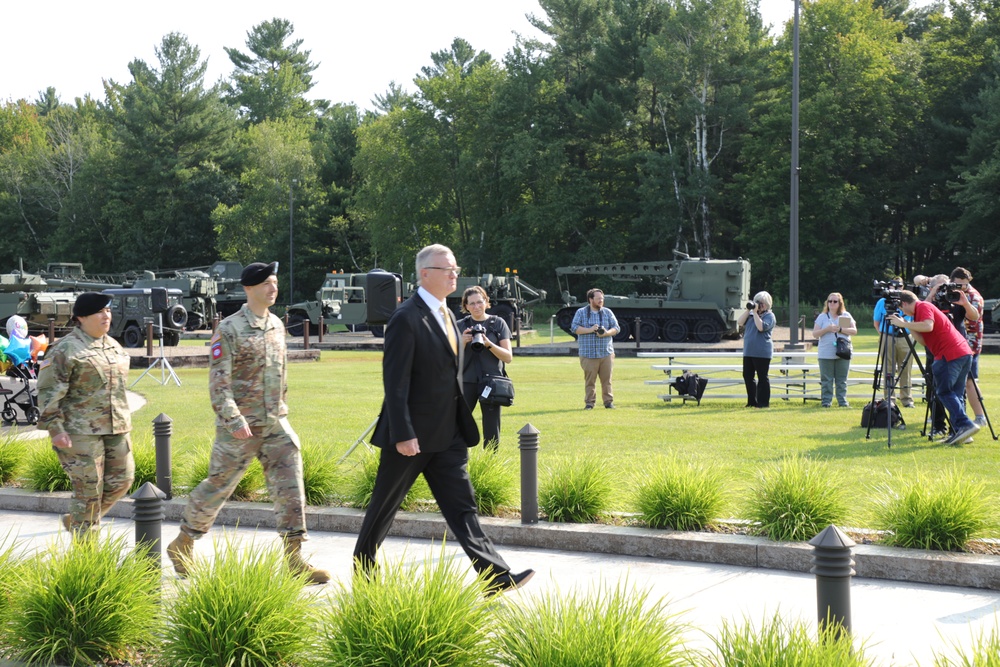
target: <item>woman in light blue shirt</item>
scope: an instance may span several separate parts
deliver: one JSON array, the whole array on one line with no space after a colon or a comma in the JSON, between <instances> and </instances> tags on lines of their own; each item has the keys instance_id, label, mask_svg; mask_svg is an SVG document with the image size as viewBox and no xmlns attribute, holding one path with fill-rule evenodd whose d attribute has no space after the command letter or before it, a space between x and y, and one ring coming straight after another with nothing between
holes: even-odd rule
<instances>
[{"instance_id":1,"label":"woman in light blue shirt","mask_svg":"<svg viewBox=\"0 0 1000 667\"><path fill-rule=\"evenodd\" d=\"M764 290L754 296L752 304L754 308L745 310L738 319L738 324L744 327L744 345L743 376L748 397L746 407L765 408L769 407L770 389L768 371L773 352L772 333L776 320L771 310L773 302L771 295Z\"/></svg>"},{"instance_id":2,"label":"woman in light blue shirt","mask_svg":"<svg viewBox=\"0 0 1000 667\"><path fill-rule=\"evenodd\" d=\"M847 398L847 379L850 367L850 359L840 359L836 354L837 340L839 336L848 338L857 333L857 326L854 319L847 310L843 296L839 293L829 293L822 313L816 319L812 335L819 341L817 349L821 383L821 403L824 408L831 408L835 384L837 402L840 407L850 407Z\"/></svg>"}]
</instances>

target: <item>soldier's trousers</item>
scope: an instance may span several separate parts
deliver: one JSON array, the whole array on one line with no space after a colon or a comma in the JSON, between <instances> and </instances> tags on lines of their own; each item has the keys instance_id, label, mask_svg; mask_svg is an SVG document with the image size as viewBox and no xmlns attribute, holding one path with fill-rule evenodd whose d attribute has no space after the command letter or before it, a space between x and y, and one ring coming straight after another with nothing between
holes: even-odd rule
<instances>
[{"instance_id":1,"label":"soldier's trousers","mask_svg":"<svg viewBox=\"0 0 1000 667\"><path fill-rule=\"evenodd\" d=\"M306 532L304 508L305 504L302 463L298 437L290 427L279 425L264 434L256 428L250 439L237 440L224 428L217 428L209 465L209 476L191 492L181 523L181 529L195 540L209 531L222 508L255 458L260 460L274 506L277 532L283 536L304 536Z\"/></svg>"},{"instance_id":2,"label":"soldier's trousers","mask_svg":"<svg viewBox=\"0 0 1000 667\"><path fill-rule=\"evenodd\" d=\"M88 529L98 524L110 509L130 488L133 482L135 469L130 435L126 433L114 435L90 435L70 434L72 448L53 448L72 484L73 494L70 504L71 523L76 528Z\"/></svg>"}]
</instances>

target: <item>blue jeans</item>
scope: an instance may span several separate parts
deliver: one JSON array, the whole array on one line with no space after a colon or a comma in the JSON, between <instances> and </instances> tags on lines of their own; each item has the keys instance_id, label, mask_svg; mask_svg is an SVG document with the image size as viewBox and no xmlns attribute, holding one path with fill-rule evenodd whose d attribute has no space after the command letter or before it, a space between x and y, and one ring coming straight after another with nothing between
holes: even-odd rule
<instances>
[{"instance_id":1,"label":"blue jeans","mask_svg":"<svg viewBox=\"0 0 1000 667\"><path fill-rule=\"evenodd\" d=\"M951 427L957 432L971 425L971 421L967 416L964 409L963 399L967 377L971 366L972 358L971 354L949 361L942 359L935 359L932 366L936 396L950 415Z\"/></svg>"}]
</instances>

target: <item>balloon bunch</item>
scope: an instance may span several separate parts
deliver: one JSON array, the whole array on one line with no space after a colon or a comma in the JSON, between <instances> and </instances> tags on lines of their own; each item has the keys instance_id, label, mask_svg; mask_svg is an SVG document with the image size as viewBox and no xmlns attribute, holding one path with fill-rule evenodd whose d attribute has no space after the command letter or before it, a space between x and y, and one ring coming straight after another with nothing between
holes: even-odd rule
<instances>
[{"instance_id":1,"label":"balloon bunch","mask_svg":"<svg viewBox=\"0 0 1000 667\"><path fill-rule=\"evenodd\" d=\"M20 366L30 360L37 363L39 355L44 355L49 343L47 336L28 336L27 322L21 316L13 315L7 321L6 328L9 338L0 335L0 372L5 372L12 366Z\"/></svg>"}]
</instances>

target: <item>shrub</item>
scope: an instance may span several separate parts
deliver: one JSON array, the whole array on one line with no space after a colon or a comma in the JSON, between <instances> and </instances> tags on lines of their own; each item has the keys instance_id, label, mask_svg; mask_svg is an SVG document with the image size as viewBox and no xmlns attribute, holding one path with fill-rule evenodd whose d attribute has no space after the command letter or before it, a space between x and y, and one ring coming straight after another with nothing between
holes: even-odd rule
<instances>
[{"instance_id":1,"label":"shrub","mask_svg":"<svg viewBox=\"0 0 1000 667\"><path fill-rule=\"evenodd\" d=\"M23 442L12 433L0 435L0 485L8 485L16 478L18 473L24 462L27 451L27 449Z\"/></svg>"},{"instance_id":2,"label":"shrub","mask_svg":"<svg viewBox=\"0 0 1000 667\"><path fill-rule=\"evenodd\" d=\"M930 478L918 475L915 479L901 482L899 491L883 485L875 494L875 520L877 528L887 531L884 538L885 543L895 546L950 551L961 550L969 540L980 535L988 525L990 499L986 494L985 483L969 480L962 472L952 469L940 477Z\"/></svg>"},{"instance_id":3,"label":"shrub","mask_svg":"<svg viewBox=\"0 0 1000 667\"><path fill-rule=\"evenodd\" d=\"M593 456L578 459L562 461L550 474L539 490L539 507L548 517L549 521L558 522L591 522L608 509L613 488L611 477L607 470L605 462Z\"/></svg>"},{"instance_id":4,"label":"shrub","mask_svg":"<svg viewBox=\"0 0 1000 667\"><path fill-rule=\"evenodd\" d=\"M315 444L304 445L301 451L303 467L303 477L307 505L327 505L335 495L340 475L335 458L329 449Z\"/></svg>"},{"instance_id":5,"label":"shrub","mask_svg":"<svg viewBox=\"0 0 1000 667\"><path fill-rule=\"evenodd\" d=\"M156 455L155 446L151 434L144 437L133 438L132 448L135 465L135 477L129 493L135 492L146 482L156 484Z\"/></svg>"},{"instance_id":6,"label":"shrub","mask_svg":"<svg viewBox=\"0 0 1000 667\"><path fill-rule=\"evenodd\" d=\"M265 485L263 470L258 460L254 459L232 494L230 500L245 501L257 499ZM211 453L211 446L206 447L202 446L192 454L192 459L187 462L185 466L187 473L184 477L184 486L189 492L209 476Z\"/></svg>"},{"instance_id":7,"label":"shrub","mask_svg":"<svg viewBox=\"0 0 1000 667\"><path fill-rule=\"evenodd\" d=\"M0 628L0 641L15 659L31 663L74 665L91 665L104 660L128 658L135 649L147 646L153 641L158 628L160 569L153 566L144 548L130 549L124 537L105 539L89 536L81 539L75 538L69 550L57 552L53 546L49 552L36 555L21 567L18 587L12 593L5 623Z\"/></svg>"},{"instance_id":8,"label":"shrub","mask_svg":"<svg viewBox=\"0 0 1000 667\"><path fill-rule=\"evenodd\" d=\"M404 565L402 559L383 564L369 576L355 575L350 587L340 582L330 605L323 613L324 636L316 664L333 667L393 667L403 665L448 665L456 667L471 667L493 665L489 637L494 625L488 602L483 597L485 583L482 578L467 582L455 559L448 557L443 546L436 561L429 557L419 569Z\"/></svg>"},{"instance_id":9,"label":"shrub","mask_svg":"<svg viewBox=\"0 0 1000 667\"><path fill-rule=\"evenodd\" d=\"M573 667L591 665L614 665L618 667L654 667L688 664L680 646L681 625L666 613L663 602L648 603L648 592L637 592L620 585L611 591L606 590L584 597L546 593L533 605L508 604L500 608L495 641L498 647L498 662L509 667Z\"/></svg>"},{"instance_id":10,"label":"shrub","mask_svg":"<svg viewBox=\"0 0 1000 667\"><path fill-rule=\"evenodd\" d=\"M702 530L718 518L724 505L723 480L719 474L705 467L682 466L676 458L670 458L636 482L636 503L642 519L648 525L655 528L670 528L678 530Z\"/></svg>"},{"instance_id":11,"label":"shrub","mask_svg":"<svg viewBox=\"0 0 1000 667\"><path fill-rule=\"evenodd\" d=\"M468 472L475 491L478 510L479 514L486 516L496 516L499 507L513 505L516 497L516 484L519 474L519 469L514 463L511 455L489 448L476 447L470 449Z\"/></svg>"},{"instance_id":12,"label":"shrub","mask_svg":"<svg viewBox=\"0 0 1000 667\"><path fill-rule=\"evenodd\" d=\"M789 624L776 615L772 620L764 622L761 628L757 629L749 622L737 627L727 621L723 622L719 636L712 637L719 660L708 660L709 664L728 665L738 665L742 667L866 667L874 664L874 660L865 656L863 645L855 650L849 633L838 633L834 627L822 631L820 638L814 638L804 622Z\"/></svg>"},{"instance_id":13,"label":"shrub","mask_svg":"<svg viewBox=\"0 0 1000 667\"><path fill-rule=\"evenodd\" d=\"M370 503L373 491L380 458L379 449L373 451L360 452L360 462L357 466L353 475L348 476L345 497L346 502L355 507L362 509L367 508ZM422 479L418 479L408 493L400 508L405 511L413 509L422 499L430 496L429 490L426 484Z\"/></svg>"},{"instance_id":14,"label":"shrub","mask_svg":"<svg viewBox=\"0 0 1000 667\"><path fill-rule=\"evenodd\" d=\"M809 540L829 525L842 522L846 512L843 491L834 475L829 472L825 466L800 456L791 456L761 470L751 492L748 518L758 523L757 532L777 541L802 541Z\"/></svg>"},{"instance_id":15,"label":"shrub","mask_svg":"<svg viewBox=\"0 0 1000 667\"><path fill-rule=\"evenodd\" d=\"M15 556L16 543L10 539L9 532L2 542L3 547L0 553L0 626L4 614L10 605L10 599L15 590L19 588L20 569L24 562Z\"/></svg>"},{"instance_id":16,"label":"shrub","mask_svg":"<svg viewBox=\"0 0 1000 667\"><path fill-rule=\"evenodd\" d=\"M167 629L162 648L164 664L228 667L241 664L263 667L295 664L315 641L314 615L309 597L302 595L304 578L291 574L284 562L284 555L276 547L241 546L228 538L216 544L212 563L196 562L189 573L187 585L179 589L176 598L168 604L166 611Z\"/></svg>"},{"instance_id":17,"label":"shrub","mask_svg":"<svg viewBox=\"0 0 1000 667\"><path fill-rule=\"evenodd\" d=\"M953 647L953 656L948 656L935 652L934 667L1000 667L1000 635L997 628L993 628L988 636L984 637L981 630L977 637L973 637L973 644L967 650L957 645Z\"/></svg>"},{"instance_id":18,"label":"shrub","mask_svg":"<svg viewBox=\"0 0 1000 667\"><path fill-rule=\"evenodd\" d=\"M72 491L72 484L62 467L56 454L50 447L46 446L36 449L29 457L27 467L25 471L25 483L30 490L45 492Z\"/></svg>"}]
</instances>

